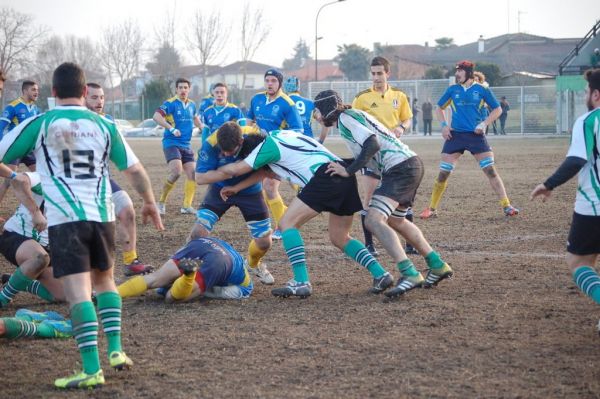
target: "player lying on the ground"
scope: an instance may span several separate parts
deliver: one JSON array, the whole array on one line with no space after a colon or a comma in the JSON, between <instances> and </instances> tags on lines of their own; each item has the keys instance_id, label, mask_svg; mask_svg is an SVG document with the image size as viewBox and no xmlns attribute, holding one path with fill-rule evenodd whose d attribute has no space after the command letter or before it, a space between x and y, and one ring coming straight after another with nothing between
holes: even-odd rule
<instances>
[{"instance_id":1,"label":"player lying on the ground","mask_svg":"<svg viewBox=\"0 0 600 399\"><path fill-rule=\"evenodd\" d=\"M14 179L13 184L17 198L21 203L12 217L7 220L3 227L4 230L0 236L0 253L17 268L0 292L0 308L7 306L19 292L29 292L49 302L65 300L61 282L53 277L48 250L48 233L46 229L46 221L43 216L44 200L41 189L40 178L38 172L29 172L24 174L27 178L22 181Z\"/></svg>"},{"instance_id":2,"label":"player lying on the ground","mask_svg":"<svg viewBox=\"0 0 600 399\"><path fill-rule=\"evenodd\" d=\"M288 282L286 286L272 290L272 295L282 297L297 296L305 298L311 295L312 291L306 263L304 242L299 230L304 224L323 212L329 212L329 237L332 244L369 271L375 279L381 276L386 272L360 241L349 236L354 214L362 209L355 176L347 177L332 176L326 173L328 165L332 162L342 162L342 160L317 141L300 133L288 130L275 131L261 141L253 143L254 148L242 146L242 133L240 127L233 123L226 123L218 130L218 142L223 152L235 153L240 150L252 151L248 154L239 153L243 161L222 166L218 170L228 177L239 176L255 170L261 170L235 186L222 188L221 192L223 197L234 195L262 174L267 165L279 177L304 187L297 197L293 200L280 222L283 244L291 266L294 278Z\"/></svg>"},{"instance_id":3,"label":"player lying on the ground","mask_svg":"<svg viewBox=\"0 0 600 399\"><path fill-rule=\"evenodd\" d=\"M122 298L126 298L140 295L153 288L159 288L172 285L165 298L167 302L186 301L199 296L220 299L243 299L249 297L253 289L252 279L244 267L244 262L242 256L226 242L212 237L192 239L185 246L180 249L158 270L151 274L135 277L118 286L118 291Z\"/></svg>"},{"instance_id":4,"label":"player lying on the ground","mask_svg":"<svg viewBox=\"0 0 600 399\"><path fill-rule=\"evenodd\" d=\"M0 318L0 338L14 339L27 337L46 338L68 338L72 337L72 328L71 321L66 319L58 313L51 311L41 312L36 312L26 309L18 309L14 317L8 317Z\"/></svg>"}]
</instances>

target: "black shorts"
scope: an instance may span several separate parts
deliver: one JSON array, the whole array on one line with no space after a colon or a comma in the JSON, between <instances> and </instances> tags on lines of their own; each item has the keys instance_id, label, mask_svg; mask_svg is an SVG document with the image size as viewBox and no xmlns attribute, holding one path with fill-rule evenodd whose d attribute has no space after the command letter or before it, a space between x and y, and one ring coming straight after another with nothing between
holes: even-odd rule
<instances>
[{"instance_id":1,"label":"black shorts","mask_svg":"<svg viewBox=\"0 0 600 399\"><path fill-rule=\"evenodd\" d=\"M85 221L78 221L52 226L48 228L50 247L52 258L54 277L59 278L67 275L88 272L93 268L102 271L108 270L114 266L115 246L115 222L106 223Z\"/></svg>"},{"instance_id":2,"label":"black shorts","mask_svg":"<svg viewBox=\"0 0 600 399\"><path fill-rule=\"evenodd\" d=\"M309 207L317 212L329 212L339 216L349 216L363 209L362 203L358 192L356 176L347 177L333 176L325 173L328 164L325 164L318 168L314 176L302 190L298 195L298 198Z\"/></svg>"},{"instance_id":3,"label":"black shorts","mask_svg":"<svg viewBox=\"0 0 600 399\"><path fill-rule=\"evenodd\" d=\"M595 216L583 215L573 212L572 222L568 238L567 247L567 252L577 255L585 255L600 254L600 216Z\"/></svg>"},{"instance_id":4,"label":"black shorts","mask_svg":"<svg viewBox=\"0 0 600 399\"><path fill-rule=\"evenodd\" d=\"M381 185L375 190L373 195L377 195L386 197L398 202L400 206L411 207L413 204L417 190L424 176L424 169L422 160L418 156L414 156L397 165L393 166L390 170L384 173L382 178Z\"/></svg>"},{"instance_id":5,"label":"black shorts","mask_svg":"<svg viewBox=\"0 0 600 399\"><path fill-rule=\"evenodd\" d=\"M238 207L246 222L251 221L258 221L268 219L269 216L268 209L263 196L262 191L250 194L237 194L229 197L227 202L223 201L220 195L221 187L211 184L199 209L208 209L216 214L220 218L230 207L234 206Z\"/></svg>"},{"instance_id":6,"label":"black shorts","mask_svg":"<svg viewBox=\"0 0 600 399\"><path fill-rule=\"evenodd\" d=\"M7 231L5 230L0 237L0 253L11 263L16 266L19 266L16 259L16 254L20 246L25 242L33 239L22 235L15 232Z\"/></svg>"}]
</instances>

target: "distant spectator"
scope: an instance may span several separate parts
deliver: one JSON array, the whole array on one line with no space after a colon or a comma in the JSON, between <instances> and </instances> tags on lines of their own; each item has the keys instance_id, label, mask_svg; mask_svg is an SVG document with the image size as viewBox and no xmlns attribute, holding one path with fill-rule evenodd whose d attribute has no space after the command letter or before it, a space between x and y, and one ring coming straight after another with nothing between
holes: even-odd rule
<instances>
[{"instance_id":1,"label":"distant spectator","mask_svg":"<svg viewBox=\"0 0 600 399\"><path fill-rule=\"evenodd\" d=\"M418 104L418 100L419 99L415 98L412 103L412 107L413 117L412 122L413 134L417 134L418 132L418 127L417 129L418 121L417 116L420 111L417 102Z\"/></svg>"},{"instance_id":2,"label":"distant spectator","mask_svg":"<svg viewBox=\"0 0 600 399\"><path fill-rule=\"evenodd\" d=\"M505 125L508 114L509 109L510 111L510 106L505 96L502 96L501 99L500 104L502 111L502 112L499 118L500 122L500 134L502 135L506 135L505 129Z\"/></svg>"},{"instance_id":3,"label":"distant spectator","mask_svg":"<svg viewBox=\"0 0 600 399\"><path fill-rule=\"evenodd\" d=\"M429 133L430 137L432 134L433 107L430 99L428 98L422 105L421 109L422 109L423 128L424 132L424 137Z\"/></svg>"},{"instance_id":4,"label":"distant spectator","mask_svg":"<svg viewBox=\"0 0 600 399\"><path fill-rule=\"evenodd\" d=\"M593 53L590 58L590 63L592 67L599 67L600 65L600 50L599 48L595 48Z\"/></svg>"}]
</instances>

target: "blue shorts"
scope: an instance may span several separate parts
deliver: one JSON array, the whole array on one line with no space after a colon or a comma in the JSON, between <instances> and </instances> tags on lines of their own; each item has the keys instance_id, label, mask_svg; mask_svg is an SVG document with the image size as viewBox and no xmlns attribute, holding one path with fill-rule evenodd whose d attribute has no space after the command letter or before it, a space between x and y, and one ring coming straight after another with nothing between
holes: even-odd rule
<instances>
[{"instance_id":1,"label":"blue shorts","mask_svg":"<svg viewBox=\"0 0 600 399\"><path fill-rule=\"evenodd\" d=\"M118 183L111 178L110 180L111 190L113 194L118 192L123 190L121 188Z\"/></svg>"},{"instance_id":2,"label":"blue shorts","mask_svg":"<svg viewBox=\"0 0 600 399\"><path fill-rule=\"evenodd\" d=\"M171 147L166 147L168 148L163 148L163 152L165 156L167 163L171 161L176 159L181 160L182 164L185 164L190 162L194 162L194 154L191 148Z\"/></svg>"},{"instance_id":3,"label":"blue shorts","mask_svg":"<svg viewBox=\"0 0 600 399\"><path fill-rule=\"evenodd\" d=\"M33 165L36 165L36 159L33 153L31 153L21 158L19 158L9 163L10 165L14 165L18 166L21 163L25 164L28 168L29 167Z\"/></svg>"},{"instance_id":4,"label":"blue shorts","mask_svg":"<svg viewBox=\"0 0 600 399\"><path fill-rule=\"evenodd\" d=\"M238 207L245 221L260 221L269 218L268 209L263 196L262 191L250 194L239 194L229 197L227 202L223 201L220 195L221 187L211 183L208 189L199 209L207 209L213 212L220 218L227 210L233 206Z\"/></svg>"},{"instance_id":5,"label":"blue shorts","mask_svg":"<svg viewBox=\"0 0 600 399\"><path fill-rule=\"evenodd\" d=\"M492 149L489 145L484 134L476 134L473 132L461 132L451 131L452 137L451 139L445 141L441 152L445 154L450 154L459 153L463 154L465 150L469 151L472 155L492 151Z\"/></svg>"}]
</instances>

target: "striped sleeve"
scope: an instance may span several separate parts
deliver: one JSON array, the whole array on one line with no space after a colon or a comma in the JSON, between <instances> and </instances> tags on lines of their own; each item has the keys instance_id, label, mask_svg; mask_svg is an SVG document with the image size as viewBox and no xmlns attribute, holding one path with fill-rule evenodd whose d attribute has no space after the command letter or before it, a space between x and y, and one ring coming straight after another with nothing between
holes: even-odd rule
<instances>
[{"instance_id":1,"label":"striped sleeve","mask_svg":"<svg viewBox=\"0 0 600 399\"><path fill-rule=\"evenodd\" d=\"M0 159L2 163L9 163L28 154L35 149L40 134L42 129L40 115L25 120L9 132L0 142Z\"/></svg>"}]
</instances>

